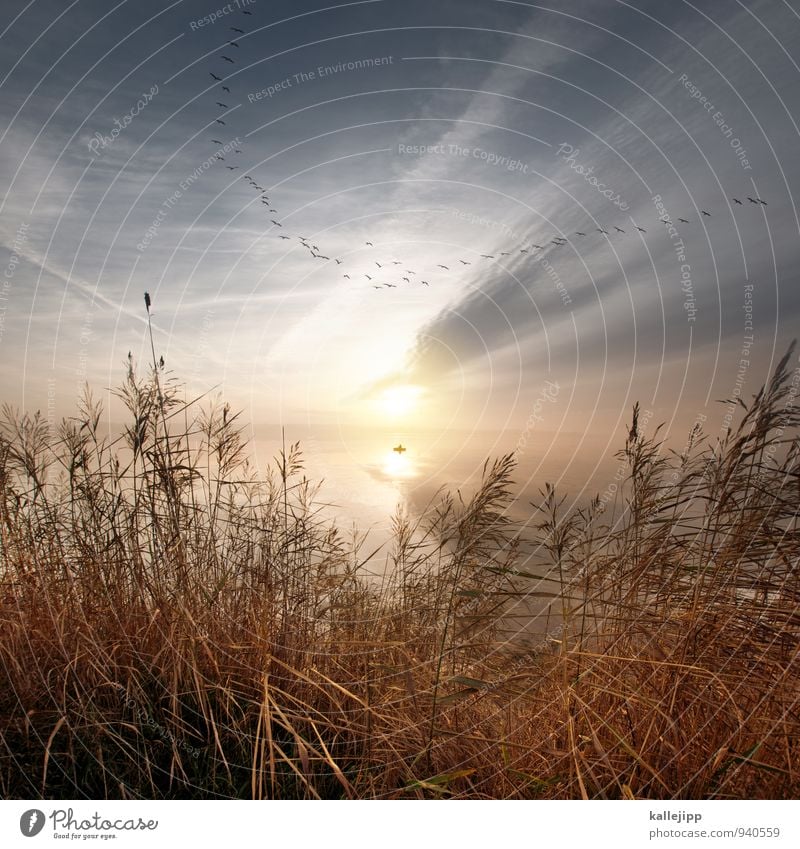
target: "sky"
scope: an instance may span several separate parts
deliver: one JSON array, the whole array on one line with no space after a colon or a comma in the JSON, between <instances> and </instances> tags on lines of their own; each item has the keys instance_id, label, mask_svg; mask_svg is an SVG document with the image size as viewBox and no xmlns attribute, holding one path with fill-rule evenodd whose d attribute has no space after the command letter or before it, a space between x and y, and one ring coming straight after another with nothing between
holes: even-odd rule
<instances>
[{"instance_id":1,"label":"sky","mask_svg":"<svg viewBox=\"0 0 800 849\"><path fill-rule=\"evenodd\" d=\"M798 234L800 5L785 1L673 3L569 0L550 5L506 0L319 2L50 2L6 0L0 48L0 264L0 383L3 401L56 418L72 413L83 384L105 399L124 376L128 351L143 372L152 360L143 292L151 293L154 348L188 396L217 391L243 412L255 433L329 428L354 445L370 428L408 436L424 432L438 446L462 445L446 433L487 434L486 447L506 450L553 438L618 441L635 401L678 447L697 420L715 437L731 420L724 399L755 394L794 337L800 303Z\"/></svg>"}]
</instances>

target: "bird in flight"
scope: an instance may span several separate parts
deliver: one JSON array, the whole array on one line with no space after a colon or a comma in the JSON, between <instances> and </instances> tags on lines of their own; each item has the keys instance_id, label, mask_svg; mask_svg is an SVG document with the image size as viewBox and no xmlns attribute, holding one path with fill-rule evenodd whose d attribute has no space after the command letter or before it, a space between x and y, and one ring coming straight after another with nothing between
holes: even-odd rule
<instances>
[{"instance_id":1,"label":"bird in flight","mask_svg":"<svg viewBox=\"0 0 800 849\"><path fill-rule=\"evenodd\" d=\"M239 166L226 166L227 169L232 171L233 170L238 170L239 168Z\"/></svg>"},{"instance_id":2,"label":"bird in flight","mask_svg":"<svg viewBox=\"0 0 800 849\"><path fill-rule=\"evenodd\" d=\"M366 274L365 273L365 277L369 280L372 281L373 278L370 275Z\"/></svg>"},{"instance_id":3,"label":"bird in flight","mask_svg":"<svg viewBox=\"0 0 800 849\"><path fill-rule=\"evenodd\" d=\"M575 235L582 236L586 236L586 233L578 231L577 231Z\"/></svg>"},{"instance_id":4,"label":"bird in flight","mask_svg":"<svg viewBox=\"0 0 800 849\"><path fill-rule=\"evenodd\" d=\"M224 109L230 108L225 104L219 101L215 104L222 108L226 108Z\"/></svg>"},{"instance_id":5,"label":"bird in flight","mask_svg":"<svg viewBox=\"0 0 800 849\"><path fill-rule=\"evenodd\" d=\"M240 34L245 34L244 31L235 27L230 27L230 31L231 30Z\"/></svg>"},{"instance_id":6,"label":"bird in flight","mask_svg":"<svg viewBox=\"0 0 800 849\"><path fill-rule=\"evenodd\" d=\"M252 15L252 12L244 10L243 9L243 14L248 15Z\"/></svg>"},{"instance_id":7,"label":"bird in flight","mask_svg":"<svg viewBox=\"0 0 800 849\"><path fill-rule=\"evenodd\" d=\"M449 270L450 269L446 266L441 264L437 264L437 267L441 268L445 270Z\"/></svg>"},{"instance_id":8,"label":"bird in flight","mask_svg":"<svg viewBox=\"0 0 800 849\"><path fill-rule=\"evenodd\" d=\"M607 233L609 232L602 228L597 228L597 232L598 232L605 234L609 234Z\"/></svg>"},{"instance_id":9,"label":"bird in flight","mask_svg":"<svg viewBox=\"0 0 800 849\"><path fill-rule=\"evenodd\" d=\"M368 240L365 244L368 246L373 246L373 243L369 241Z\"/></svg>"},{"instance_id":10,"label":"bird in flight","mask_svg":"<svg viewBox=\"0 0 800 849\"><path fill-rule=\"evenodd\" d=\"M759 198L757 198L758 203L763 205L765 206L769 205L764 201Z\"/></svg>"},{"instance_id":11,"label":"bird in flight","mask_svg":"<svg viewBox=\"0 0 800 849\"><path fill-rule=\"evenodd\" d=\"M283 240L290 240L290 237L285 235L279 235L279 238Z\"/></svg>"},{"instance_id":12,"label":"bird in flight","mask_svg":"<svg viewBox=\"0 0 800 849\"><path fill-rule=\"evenodd\" d=\"M626 232L622 229L616 226L614 227L617 232L624 233Z\"/></svg>"},{"instance_id":13,"label":"bird in flight","mask_svg":"<svg viewBox=\"0 0 800 849\"><path fill-rule=\"evenodd\" d=\"M146 307L146 309L149 315L151 304L151 298L149 294L149 292L145 291L144 295L144 299Z\"/></svg>"},{"instance_id":14,"label":"bird in flight","mask_svg":"<svg viewBox=\"0 0 800 849\"><path fill-rule=\"evenodd\" d=\"M224 85L221 87L225 92L230 93L232 93L231 92L230 88Z\"/></svg>"},{"instance_id":15,"label":"bird in flight","mask_svg":"<svg viewBox=\"0 0 800 849\"><path fill-rule=\"evenodd\" d=\"M235 64L234 60L229 57L225 55L222 55L221 58L226 61L232 64Z\"/></svg>"},{"instance_id":16,"label":"bird in flight","mask_svg":"<svg viewBox=\"0 0 800 849\"><path fill-rule=\"evenodd\" d=\"M708 212L704 210L701 210L701 214L704 216L709 217L711 217L711 214Z\"/></svg>"},{"instance_id":17,"label":"bird in flight","mask_svg":"<svg viewBox=\"0 0 800 849\"><path fill-rule=\"evenodd\" d=\"M222 78L219 77L212 72L209 72L212 77L215 81L219 81L222 82Z\"/></svg>"},{"instance_id":18,"label":"bird in flight","mask_svg":"<svg viewBox=\"0 0 800 849\"><path fill-rule=\"evenodd\" d=\"M238 43L234 41L230 41L229 44L231 46L235 46L233 47L239 48L239 44Z\"/></svg>"},{"instance_id":19,"label":"bird in flight","mask_svg":"<svg viewBox=\"0 0 800 849\"><path fill-rule=\"evenodd\" d=\"M406 282L410 283L410 279L407 277L403 277L402 279Z\"/></svg>"},{"instance_id":20,"label":"bird in flight","mask_svg":"<svg viewBox=\"0 0 800 849\"><path fill-rule=\"evenodd\" d=\"M646 233L647 232L646 229L636 226L636 228L638 231Z\"/></svg>"},{"instance_id":21,"label":"bird in flight","mask_svg":"<svg viewBox=\"0 0 800 849\"><path fill-rule=\"evenodd\" d=\"M220 145L224 143L222 141L215 139L211 139L212 143L218 144Z\"/></svg>"},{"instance_id":22,"label":"bird in flight","mask_svg":"<svg viewBox=\"0 0 800 849\"><path fill-rule=\"evenodd\" d=\"M378 268L382 268L383 267L382 264L376 261L375 263Z\"/></svg>"},{"instance_id":23,"label":"bird in flight","mask_svg":"<svg viewBox=\"0 0 800 849\"><path fill-rule=\"evenodd\" d=\"M217 124L225 125L225 122L220 119L215 119Z\"/></svg>"},{"instance_id":24,"label":"bird in flight","mask_svg":"<svg viewBox=\"0 0 800 849\"><path fill-rule=\"evenodd\" d=\"M335 261L337 265L341 265L342 263L342 261L340 259L336 258Z\"/></svg>"},{"instance_id":25,"label":"bird in flight","mask_svg":"<svg viewBox=\"0 0 800 849\"><path fill-rule=\"evenodd\" d=\"M399 454L401 454L407 450L402 444L399 444L393 448L393 451Z\"/></svg>"},{"instance_id":26,"label":"bird in flight","mask_svg":"<svg viewBox=\"0 0 800 849\"><path fill-rule=\"evenodd\" d=\"M520 253L524 253L527 254L529 252L528 249L520 249Z\"/></svg>"},{"instance_id":27,"label":"bird in flight","mask_svg":"<svg viewBox=\"0 0 800 849\"><path fill-rule=\"evenodd\" d=\"M743 205L742 201L735 197L731 199L735 202L735 203L739 205Z\"/></svg>"},{"instance_id":28,"label":"bird in flight","mask_svg":"<svg viewBox=\"0 0 800 849\"><path fill-rule=\"evenodd\" d=\"M485 255L481 255L481 257L486 258L495 258L494 255L487 255L483 254Z\"/></svg>"},{"instance_id":29,"label":"bird in flight","mask_svg":"<svg viewBox=\"0 0 800 849\"><path fill-rule=\"evenodd\" d=\"M464 265L469 265L472 263L462 260L464 259L459 259L459 262L463 264Z\"/></svg>"},{"instance_id":30,"label":"bird in flight","mask_svg":"<svg viewBox=\"0 0 800 849\"><path fill-rule=\"evenodd\" d=\"M271 223L279 227L283 227L281 226L283 225L273 219L271 219Z\"/></svg>"},{"instance_id":31,"label":"bird in flight","mask_svg":"<svg viewBox=\"0 0 800 849\"><path fill-rule=\"evenodd\" d=\"M347 274L342 275L347 279L351 279L349 275Z\"/></svg>"},{"instance_id":32,"label":"bird in flight","mask_svg":"<svg viewBox=\"0 0 800 849\"><path fill-rule=\"evenodd\" d=\"M424 285L429 286L429 285L428 281L424 280L423 280L420 282Z\"/></svg>"},{"instance_id":33,"label":"bird in flight","mask_svg":"<svg viewBox=\"0 0 800 849\"><path fill-rule=\"evenodd\" d=\"M682 223L690 223L689 220L681 218L678 218L678 221Z\"/></svg>"}]
</instances>

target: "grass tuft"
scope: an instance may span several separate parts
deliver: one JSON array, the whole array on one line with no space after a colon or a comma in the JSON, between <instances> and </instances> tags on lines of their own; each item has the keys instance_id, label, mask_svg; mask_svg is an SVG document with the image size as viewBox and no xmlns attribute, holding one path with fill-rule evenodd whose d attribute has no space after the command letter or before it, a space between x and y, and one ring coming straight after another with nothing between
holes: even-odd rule
<instances>
[{"instance_id":1,"label":"grass tuft","mask_svg":"<svg viewBox=\"0 0 800 849\"><path fill-rule=\"evenodd\" d=\"M4 406L0 419L0 791L4 798L454 798L755 798L795 796L799 787L798 638L800 631L800 569L797 380L788 368L791 350L727 437L712 443L696 429L680 455L640 431L637 406L621 458L627 470L614 502L564 512L564 500L548 484L526 533L509 519L514 457L487 463L480 486L468 501L443 492L419 519L398 510L385 577L374 578L375 561L322 517L317 487L305 476L300 445L282 446L265 476L250 468L239 416L226 407L185 404L158 361L144 378L130 364L119 392L130 419L116 440L101 435L101 408L87 392L76 414L52 434L44 421ZM513 636L532 600L550 602L547 634Z\"/></svg>"}]
</instances>

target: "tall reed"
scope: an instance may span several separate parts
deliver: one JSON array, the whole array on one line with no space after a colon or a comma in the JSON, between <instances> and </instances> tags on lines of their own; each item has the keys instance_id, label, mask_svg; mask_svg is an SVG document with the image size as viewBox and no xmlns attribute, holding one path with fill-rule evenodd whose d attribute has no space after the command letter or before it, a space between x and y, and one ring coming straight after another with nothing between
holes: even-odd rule
<instances>
[{"instance_id":1,"label":"tall reed","mask_svg":"<svg viewBox=\"0 0 800 849\"><path fill-rule=\"evenodd\" d=\"M43 419L4 407L0 419L0 791L5 797L212 798L432 797L737 798L792 796L798 791L798 637L800 626L797 370L789 371L790 350L769 383L743 410L737 429L715 443L696 430L678 454L640 429L637 407L621 457L628 472L615 503L605 508L600 499L569 513L553 487L544 488L536 519L525 531L511 521L513 456L489 463L471 499L440 493L419 518L399 509L389 550L369 552L323 517L318 487L306 477L300 445L280 446L274 464L262 474L250 464L239 415L203 399L188 404L153 352L153 367L141 377L130 362L118 394L130 417L120 437L101 434L102 407L87 392L75 415L52 433ZM543 599L554 603L545 631L531 610Z\"/></svg>"}]
</instances>

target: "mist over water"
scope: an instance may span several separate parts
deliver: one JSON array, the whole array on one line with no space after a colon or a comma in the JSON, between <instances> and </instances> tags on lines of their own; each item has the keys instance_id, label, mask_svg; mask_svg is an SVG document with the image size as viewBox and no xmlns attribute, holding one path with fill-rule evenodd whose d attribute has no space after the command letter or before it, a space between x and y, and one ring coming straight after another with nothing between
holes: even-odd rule
<instances>
[{"instance_id":1,"label":"mist over water","mask_svg":"<svg viewBox=\"0 0 800 849\"><path fill-rule=\"evenodd\" d=\"M467 500L480 482L484 464L508 453L515 453L514 500L509 509L509 516L519 523L529 522L536 512L531 502L538 503L540 489L551 482L566 499L565 506L581 506L607 487L620 463L613 455L621 448L625 437L604 438L575 433L544 433L529 437L521 448L519 430L474 432L367 428L357 432L343 428L287 426L286 443L300 441L306 474L313 482L322 482L318 498L327 505L325 512L342 526L375 533L387 531L398 505L412 516L421 516L436 503L439 494L447 490ZM259 428L252 445L253 458L262 469L280 449L280 428L275 427L276 439L267 438L265 428ZM392 449L400 444L407 450L399 454Z\"/></svg>"}]
</instances>

